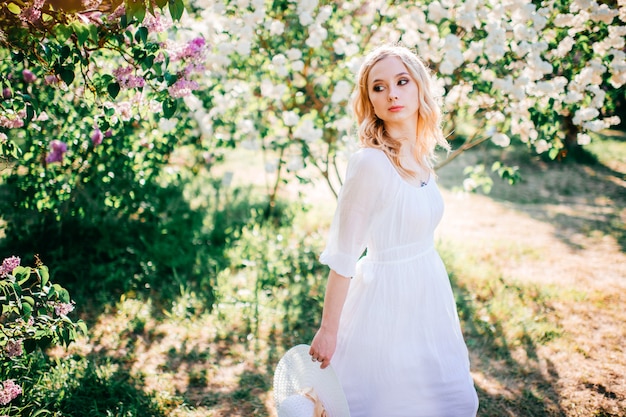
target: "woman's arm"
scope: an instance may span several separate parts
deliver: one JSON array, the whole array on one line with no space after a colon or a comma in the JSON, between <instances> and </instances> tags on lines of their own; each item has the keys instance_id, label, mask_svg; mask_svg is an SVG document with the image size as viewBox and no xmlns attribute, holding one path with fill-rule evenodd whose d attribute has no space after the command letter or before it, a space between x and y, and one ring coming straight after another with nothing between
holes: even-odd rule
<instances>
[{"instance_id":1,"label":"woman's arm","mask_svg":"<svg viewBox=\"0 0 626 417\"><path fill-rule=\"evenodd\" d=\"M321 362L322 370L328 366L335 351L337 339L337 335L341 314L350 284L350 278L341 275L331 269L328 278L325 294L321 325L312 341L309 353L316 359Z\"/></svg>"}]
</instances>

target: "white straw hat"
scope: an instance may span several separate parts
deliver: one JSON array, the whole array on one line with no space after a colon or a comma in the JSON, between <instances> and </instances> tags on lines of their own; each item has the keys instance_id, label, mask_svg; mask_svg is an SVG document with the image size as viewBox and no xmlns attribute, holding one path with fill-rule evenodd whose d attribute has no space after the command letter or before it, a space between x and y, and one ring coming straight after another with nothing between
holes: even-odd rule
<instances>
[{"instance_id":1,"label":"white straw hat","mask_svg":"<svg viewBox=\"0 0 626 417\"><path fill-rule=\"evenodd\" d=\"M290 349L280 360L275 371L273 385L275 403L280 417L311 417L313 408L312 402L302 394L311 388L318 397L327 413L328 417L350 417L349 407L342 388L331 365L324 369L320 369L320 363L312 361L309 351L310 345L301 344Z\"/></svg>"}]
</instances>

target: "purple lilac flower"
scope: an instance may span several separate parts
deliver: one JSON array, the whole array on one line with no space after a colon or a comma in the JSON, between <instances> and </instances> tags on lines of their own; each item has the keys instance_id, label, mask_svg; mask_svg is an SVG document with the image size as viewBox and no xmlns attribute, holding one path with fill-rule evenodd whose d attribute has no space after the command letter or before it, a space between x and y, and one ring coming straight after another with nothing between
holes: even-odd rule
<instances>
[{"instance_id":1,"label":"purple lilac flower","mask_svg":"<svg viewBox=\"0 0 626 417\"><path fill-rule=\"evenodd\" d=\"M57 162L62 162L64 154L67 152L67 144L59 140L53 140L50 145L51 151L46 158L46 162L50 163Z\"/></svg>"},{"instance_id":2,"label":"purple lilac flower","mask_svg":"<svg viewBox=\"0 0 626 417\"><path fill-rule=\"evenodd\" d=\"M5 116L0 116L0 127L4 127L10 129L15 128L19 128L23 127L24 123L24 121L19 117L9 118Z\"/></svg>"},{"instance_id":3,"label":"purple lilac flower","mask_svg":"<svg viewBox=\"0 0 626 417\"><path fill-rule=\"evenodd\" d=\"M126 67L121 67L113 70L113 74L120 85L120 87L128 89L133 88L142 88L145 84L145 79L142 77L133 75L132 72L134 69L131 65Z\"/></svg>"},{"instance_id":4,"label":"purple lilac flower","mask_svg":"<svg viewBox=\"0 0 626 417\"><path fill-rule=\"evenodd\" d=\"M38 79L37 78L35 74L31 71L27 69L22 70L22 74L23 78L26 83L31 83Z\"/></svg>"},{"instance_id":5,"label":"purple lilac flower","mask_svg":"<svg viewBox=\"0 0 626 417\"><path fill-rule=\"evenodd\" d=\"M6 354L10 359L10 357L21 356L23 352L22 347L22 345L23 339L20 339L16 340L9 340L6 346L5 347Z\"/></svg>"},{"instance_id":6,"label":"purple lilac flower","mask_svg":"<svg viewBox=\"0 0 626 417\"><path fill-rule=\"evenodd\" d=\"M2 95L4 99L10 99L12 96L12 92L10 88L6 87L2 89Z\"/></svg>"},{"instance_id":7,"label":"purple lilac flower","mask_svg":"<svg viewBox=\"0 0 626 417\"><path fill-rule=\"evenodd\" d=\"M173 56L173 60L184 60L182 59L197 60L202 58L205 48L206 43L205 39L201 37L197 37L188 42L186 46L178 53Z\"/></svg>"},{"instance_id":8,"label":"purple lilac flower","mask_svg":"<svg viewBox=\"0 0 626 417\"><path fill-rule=\"evenodd\" d=\"M13 269L14 269L20 265L20 258L15 256L11 256L11 257L4 259L1 266L0 267L0 276L4 277L5 276L11 273L12 273Z\"/></svg>"},{"instance_id":9,"label":"purple lilac flower","mask_svg":"<svg viewBox=\"0 0 626 417\"><path fill-rule=\"evenodd\" d=\"M44 81L46 85L54 85L59 83L60 81L60 79L58 75L54 74L49 74L44 77Z\"/></svg>"},{"instance_id":10,"label":"purple lilac flower","mask_svg":"<svg viewBox=\"0 0 626 417\"><path fill-rule=\"evenodd\" d=\"M22 393L22 389L19 385L15 384L14 380L8 379L2 383L3 388L0 391L0 404L5 405L12 401L15 398Z\"/></svg>"},{"instance_id":11,"label":"purple lilac flower","mask_svg":"<svg viewBox=\"0 0 626 417\"><path fill-rule=\"evenodd\" d=\"M190 95L192 91L197 90L199 87L198 82L182 78L178 80L172 85L167 89L171 97L175 98L179 98L184 97Z\"/></svg>"},{"instance_id":12,"label":"purple lilac flower","mask_svg":"<svg viewBox=\"0 0 626 417\"><path fill-rule=\"evenodd\" d=\"M96 146L100 145L102 143L104 135L102 131L98 128L96 128L93 132L91 136L91 140L93 145Z\"/></svg>"},{"instance_id":13,"label":"purple lilac flower","mask_svg":"<svg viewBox=\"0 0 626 417\"><path fill-rule=\"evenodd\" d=\"M172 25L171 21L166 20L164 17L157 12L156 11L154 16L150 14L147 15L145 21L144 19L143 25L147 28L150 33L160 33L164 32L169 29Z\"/></svg>"},{"instance_id":14,"label":"purple lilac flower","mask_svg":"<svg viewBox=\"0 0 626 417\"><path fill-rule=\"evenodd\" d=\"M63 303L57 302L59 303L54 303L54 307L56 315L58 316L62 316L66 315L72 311L74 310L74 304L72 303Z\"/></svg>"},{"instance_id":15,"label":"purple lilac flower","mask_svg":"<svg viewBox=\"0 0 626 417\"><path fill-rule=\"evenodd\" d=\"M23 9L20 14L19 17L23 22L27 22L33 24L40 20L42 14L40 8L33 7L29 7Z\"/></svg>"}]
</instances>

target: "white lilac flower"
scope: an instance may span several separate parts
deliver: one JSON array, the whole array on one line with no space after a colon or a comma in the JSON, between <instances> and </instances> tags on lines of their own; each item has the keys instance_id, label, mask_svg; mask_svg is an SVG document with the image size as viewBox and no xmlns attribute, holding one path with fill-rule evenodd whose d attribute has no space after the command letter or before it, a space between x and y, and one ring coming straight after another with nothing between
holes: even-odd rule
<instances>
[{"instance_id":1,"label":"white lilac flower","mask_svg":"<svg viewBox=\"0 0 626 417\"><path fill-rule=\"evenodd\" d=\"M349 117L345 116L341 118L336 120L333 124L335 128L339 131L343 131L346 132L350 130L353 125L353 120Z\"/></svg>"},{"instance_id":2,"label":"white lilac flower","mask_svg":"<svg viewBox=\"0 0 626 417\"><path fill-rule=\"evenodd\" d=\"M606 123L602 120L592 120L583 123L582 126L585 129L594 132L598 132L606 128L607 128Z\"/></svg>"},{"instance_id":3,"label":"white lilac flower","mask_svg":"<svg viewBox=\"0 0 626 417\"><path fill-rule=\"evenodd\" d=\"M281 21L276 19L272 19L267 25L270 33L270 36L281 36L284 32L285 28L285 24Z\"/></svg>"},{"instance_id":4,"label":"white lilac flower","mask_svg":"<svg viewBox=\"0 0 626 417\"><path fill-rule=\"evenodd\" d=\"M286 66L287 60L287 58L282 54L276 54L272 59L272 65L274 70L278 76L282 77L286 77L288 74L288 70Z\"/></svg>"},{"instance_id":5,"label":"white lilac flower","mask_svg":"<svg viewBox=\"0 0 626 417\"><path fill-rule=\"evenodd\" d=\"M595 108L589 107L583 107L576 111L572 121L575 125L580 125L584 122L591 120L595 118L599 115L599 110Z\"/></svg>"},{"instance_id":6,"label":"white lilac flower","mask_svg":"<svg viewBox=\"0 0 626 417\"><path fill-rule=\"evenodd\" d=\"M319 8L318 14L316 18L316 23L320 25L325 23L332 15L333 10L331 5L327 5Z\"/></svg>"},{"instance_id":7,"label":"white lilac flower","mask_svg":"<svg viewBox=\"0 0 626 417\"><path fill-rule=\"evenodd\" d=\"M488 35L485 40L485 44L484 51L487 56L488 60L492 63L496 62L503 57L506 51L506 31L502 28L494 24L488 24L487 27Z\"/></svg>"},{"instance_id":8,"label":"white lilac flower","mask_svg":"<svg viewBox=\"0 0 626 417\"><path fill-rule=\"evenodd\" d=\"M536 141L534 145L535 145L535 149L538 154L542 154L550 149L550 144L545 140L543 139L539 139L541 140Z\"/></svg>"},{"instance_id":9,"label":"white lilac flower","mask_svg":"<svg viewBox=\"0 0 626 417\"><path fill-rule=\"evenodd\" d=\"M288 171L296 171L300 170L304 168L304 164L303 160L301 156L292 156L287 163L286 167Z\"/></svg>"},{"instance_id":10,"label":"white lilac flower","mask_svg":"<svg viewBox=\"0 0 626 417\"><path fill-rule=\"evenodd\" d=\"M599 5L596 3L592 8L590 15L591 20L598 22L602 22L608 25L612 23L614 19L619 13L617 10L609 8L608 5L604 4Z\"/></svg>"},{"instance_id":11,"label":"white lilac flower","mask_svg":"<svg viewBox=\"0 0 626 417\"><path fill-rule=\"evenodd\" d=\"M307 142L313 142L317 140L321 139L323 133L321 129L316 128L313 119L307 119L302 121L293 133L295 138L303 140Z\"/></svg>"},{"instance_id":12,"label":"white lilac flower","mask_svg":"<svg viewBox=\"0 0 626 417\"><path fill-rule=\"evenodd\" d=\"M314 21L314 20L310 12L306 11L299 13L299 20L302 26L307 26L311 25Z\"/></svg>"},{"instance_id":13,"label":"white lilac flower","mask_svg":"<svg viewBox=\"0 0 626 417\"><path fill-rule=\"evenodd\" d=\"M510 145L510 139L506 134L499 132L491 136L491 141L498 146L502 147L506 147Z\"/></svg>"},{"instance_id":14,"label":"white lilac flower","mask_svg":"<svg viewBox=\"0 0 626 417\"><path fill-rule=\"evenodd\" d=\"M285 54L290 61L294 61L299 60L302 58L302 52L300 49L296 48L290 48L289 50L285 51Z\"/></svg>"},{"instance_id":15,"label":"white lilac flower","mask_svg":"<svg viewBox=\"0 0 626 417\"><path fill-rule=\"evenodd\" d=\"M250 54L251 52L251 46L252 44L250 40L241 40L235 45L235 49L238 54L245 56Z\"/></svg>"},{"instance_id":16,"label":"white lilac flower","mask_svg":"<svg viewBox=\"0 0 626 417\"><path fill-rule=\"evenodd\" d=\"M447 9L443 7L439 1L433 1L428 6L428 19L435 23L440 23L444 19L449 19L449 13Z\"/></svg>"},{"instance_id":17,"label":"white lilac flower","mask_svg":"<svg viewBox=\"0 0 626 417\"><path fill-rule=\"evenodd\" d=\"M567 36L562 39L557 48L553 53L554 56L558 58L562 58L566 56L571 50L574 45L575 45L575 41L573 37L569 36Z\"/></svg>"},{"instance_id":18,"label":"white lilac flower","mask_svg":"<svg viewBox=\"0 0 626 417\"><path fill-rule=\"evenodd\" d=\"M331 97L331 102L338 103L348 99L350 95L352 88L351 84L345 80L341 80L337 82L337 83Z\"/></svg>"},{"instance_id":19,"label":"white lilac flower","mask_svg":"<svg viewBox=\"0 0 626 417\"><path fill-rule=\"evenodd\" d=\"M294 126L299 122L300 118L297 113L296 113L292 111L288 111L283 114L283 123L287 126Z\"/></svg>"},{"instance_id":20,"label":"white lilac flower","mask_svg":"<svg viewBox=\"0 0 626 417\"><path fill-rule=\"evenodd\" d=\"M301 60L296 60L298 61L293 61L291 64L292 71L297 72L301 72L304 68L304 62Z\"/></svg>"},{"instance_id":21,"label":"white lilac flower","mask_svg":"<svg viewBox=\"0 0 626 417\"><path fill-rule=\"evenodd\" d=\"M577 136L577 144L582 146L587 145L590 143L591 143L591 138L588 134L584 133L578 133Z\"/></svg>"}]
</instances>

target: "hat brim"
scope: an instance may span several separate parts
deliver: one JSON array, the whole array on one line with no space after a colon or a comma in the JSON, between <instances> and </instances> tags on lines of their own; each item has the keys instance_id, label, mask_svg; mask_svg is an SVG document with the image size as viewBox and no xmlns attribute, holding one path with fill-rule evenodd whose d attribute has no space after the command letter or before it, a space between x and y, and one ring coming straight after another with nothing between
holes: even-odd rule
<instances>
[{"instance_id":1,"label":"hat brim","mask_svg":"<svg viewBox=\"0 0 626 417\"><path fill-rule=\"evenodd\" d=\"M319 362L313 362L309 353L310 345L302 344L292 347L280 360L275 371L273 384L274 390L274 398L277 409L286 398L292 395L301 393L307 389L312 388L322 403L329 417L350 417L349 407L342 387L334 371L331 366L321 370Z\"/></svg>"}]
</instances>

